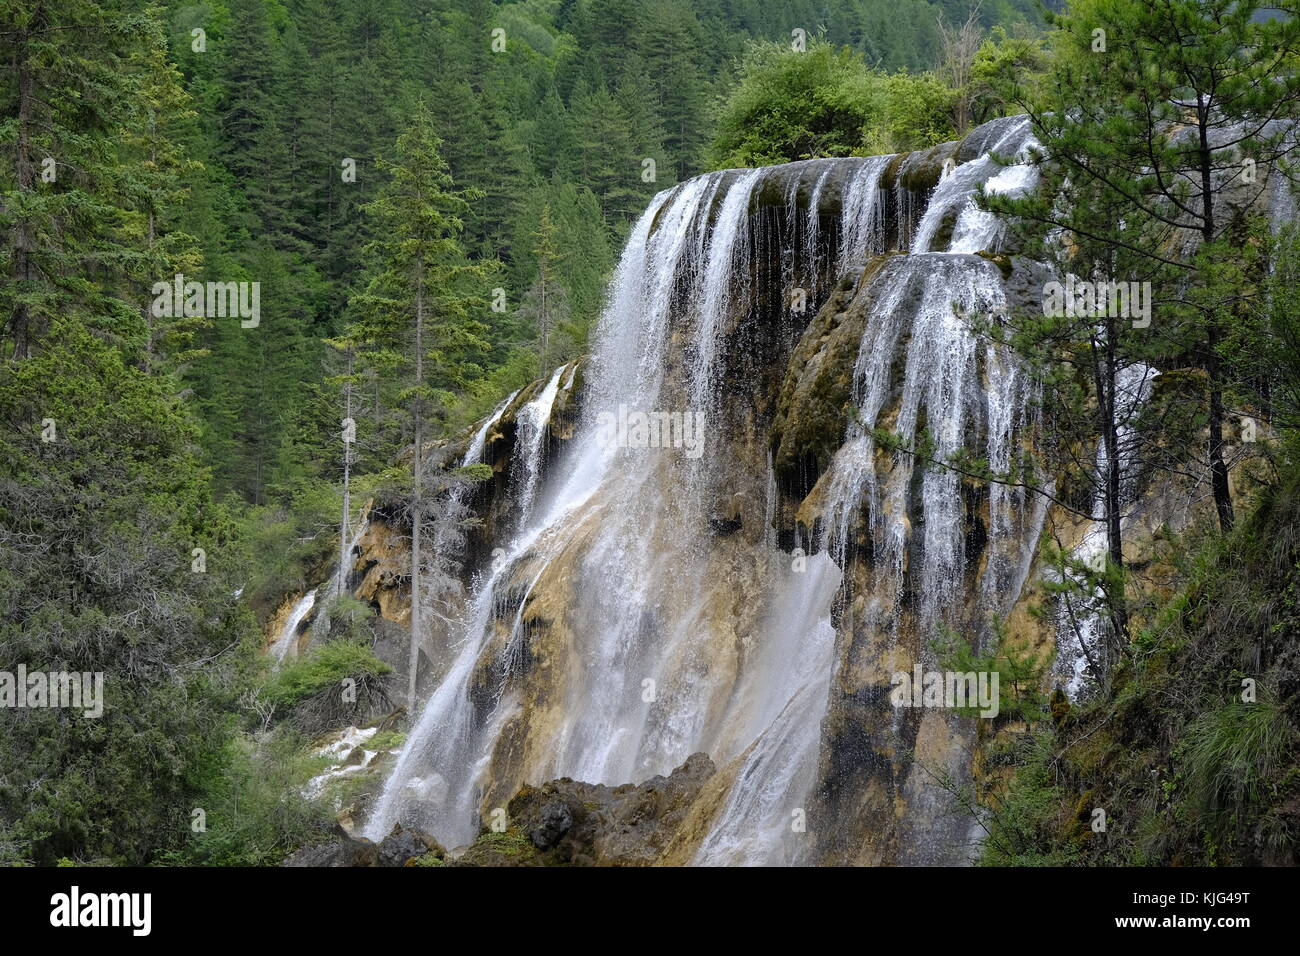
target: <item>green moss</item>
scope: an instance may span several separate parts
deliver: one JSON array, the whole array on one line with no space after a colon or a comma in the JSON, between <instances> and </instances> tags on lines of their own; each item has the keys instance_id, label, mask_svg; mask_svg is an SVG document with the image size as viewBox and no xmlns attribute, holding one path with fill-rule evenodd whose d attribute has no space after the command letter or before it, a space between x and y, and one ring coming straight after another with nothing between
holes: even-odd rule
<instances>
[{"instance_id":1,"label":"green moss","mask_svg":"<svg viewBox=\"0 0 1300 956\"><path fill-rule=\"evenodd\" d=\"M1014 268L1014 264L1009 256L1005 255L992 253L985 250L979 250L975 254L993 263L998 267L1004 280L1010 280Z\"/></svg>"},{"instance_id":2,"label":"green moss","mask_svg":"<svg viewBox=\"0 0 1300 956\"><path fill-rule=\"evenodd\" d=\"M819 472L826 467L843 440L851 408L852 373L868 314L857 293L891 258L879 256L868 264L859 281L839 286L806 329L791 358L780 393L771 434L775 469L782 482L794 488L793 476L801 473L803 463L812 461Z\"/></svg>"},{"instance_id":3,"label":"green moss","mask_svg":"<svg viewBox=\"0 0 1300 956\"><path fill-rule=\"evenodd\" d=\"M502 832L487 832L478 837L477 844L506 855L515 856L536 850L518 827L512 827Z\"/></svg>"},{"instance_id":4,"label":"green moss","mask_svg":"<svg viewBox=\"0 0 1300 956\"><path fill-rule=\"evenodd\" d=\"M407 734L393 729L388 729L375 734L365 745L365 749L375 751L388 751L400 749L406 741Z\"/></svg>"},{"instance_id":5,"label":"green moss","mask_svg":"<svg viewBox=\"0 0 1300 956\"><path fill-rule=\"evenodd\" d=\"M546 866L553 863L534 846L520 828L513 826L502 832L484 831L456 862L460 865L473 866Z\"/></svg>"}]
</instances>

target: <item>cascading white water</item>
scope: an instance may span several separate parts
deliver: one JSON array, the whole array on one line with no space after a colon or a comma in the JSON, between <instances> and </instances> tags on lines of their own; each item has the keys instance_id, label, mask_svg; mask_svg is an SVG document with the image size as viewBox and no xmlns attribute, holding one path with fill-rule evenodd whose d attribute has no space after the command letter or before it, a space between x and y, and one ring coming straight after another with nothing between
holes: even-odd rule
<instances>
[{"instance_id":1,"label":"cascading white water","mask_svg":"<svg viewBox=\"0 0 1300 956\"><path fill-rule=\"evenodd\" d=\"M687 299L700 302L695 339L697 356L691 372L691 404L694 409L707 410L715 396L714 380L719 343L718 339L719 325L723 321L734 283L744 284L747 269L746 244L749 220L748 211L754 189L761 180L764 170L756 169L745 173L728 189L717 217L717 225L710 230L700 230L710 239L703 258L704 267L699 288Z\"/></svg>"},{"instance_id":2,"label":"cascading white water","mask_svg":"<svg viewBox=\"0 0 1300 956\"><path fill-rule=\"evenodd\" d=\"M1025 586L1035 550L1033 542L1041 532L1050 499L1045 495L1032 495L1024 486L995 481L989 484L989 518L986 569L982 579L983 607L1004 614ZM985 455L990 472L996 475L1007 475L1011 473L1016 448L1023 434L1038 432L1037 390L1025 369L1002 347L987 341L984 346L985 394L987 403Z\"/></svg>"},{"instance_id":3,"label":"cascading white water","mask_svg":"<svg viewBox=\"0 0 1300 956\"><path fill-rule=\"evenodd\" d=\"M419 814L421 823L453 845L467 841L477 832L476 771L483 757L483 725L476 726L468 691L474 666L491 637L488 628L499 584L521 556L551 524L590 497L603 477L616 449L589 439L582 447L586 453L571 464L557 502L546 519L522 530L507 550L476 582L466 617L459 653L427 702L367 822L366 835L380 840L402 813ZM630 316L642 317L648 303L664 302L671 289L663 267L651 276L648 269L651 225L669 197L661 193L634 226L618 268L606 316L613 317L598 330L597 354L606 360L606 375L590 382L591 393L608 403L620 396L612 381L625 376L636 383L639 395L655 388L662 370L647 358L646 328L625 324ZM707 186L703 180L694 180L679 189L656 236L655 252L674 269L685 235L683 216Z\"/></svg>"},{"instance_id":4,"label":"cascading white water","mask_svg":"<svg viewBox=\"0 0 1300 956\"><path fill-rule=\"evenodd\" d=\"M485 419L472 438L460 462L461 468L481 463L487 437L493 426L497 424L506 410L521 390L516 390L497 406L493 413ZM436 552L446 547L448 538L452 530L447 523L440 522L434 529L434 548ZM457 485L451 493L455 498L456 503L463 501L469 490L466 485ZM453 507L449 511L454 514L457 509Z\"/></svg>"},{"instance_id":5,"label":"cascading white water","mask_svg":"<svg viewBox=\"0 0 1300 956\"><path fill-rule=\"evenodd\" d=\"M315 605L317 589L313 589L301 597L295 604L285 621L277 638L269 650L269 654L279 663L284 661L290 650L296 647L297 639L297 629L307 615Z\"/></svg>"},{"instance_id":6,"label":"cascading white water","mask_svg":"<svg viewBox=\"0 0 1300 956\"><path fill-rule=\"evenodd\" d=\"M594 418L618 407L655 409L662 383L672 304L683 277L695 287L684 299L702 304L696 313L700 343L711 343L731 285L737 250L743 246L751 192L759 171L701 176L658 198L632 232L597 337L582 425L557 487L538 498L538 518L523 530L475 590L463 650L431 698L371 818L368 831L379 836L403 808L425 810L425 823L454 840L472 837L476 821L474 770L494 740L477 730L498 725L511 704L508 695L498 702L496 715L475 716L467 694L469 677L489 637L494 591L525 554L542 569L566 545L566 531L583 523L582 506L596 494L606 512L580 564L584 604L600 611L576 656L581 665L547 772L595 781L617 782L667 771L705 744L704 708L675 705L695 692L691 645L700 639L702 608L685 607L677 620L660 622L666 630L654 647L644 644L644 627L661 594L692 574L656 559L649 542L679 529L670 503L648 481L674 450L619 449L600 439ZM661 708L647 708L642 698L643 675L658 674ZM711 363L707 346L697 354L695 384L707 380ZM712 714L715 734L730 715ZM727 191L715 212L713 200L725 187ZM430 796L446 794L434 807ZM689 547L679 555L691 561Z\"/></svg>"},{"instance_id":7,"label":"cascading white water","mask_svg":"<svg viewBox=\"0 0 1300 956\"><path fill-rule=\"evenodd\" d=\"M982 251L1000 251L1006 224L992 213L978 207L972 195L962 208L954 228L948 251L954 253L974 253ZM1036 166L1026 162L1020 162L1003 168L984 183L984 190L987 195L1003 195L1018 197L1031 190L1036 183L1039 175ZM1021 147L1021 156L1025 153L1028 147Z\"/></svg>"},{"instance_id":8,"label":"cascading white water","mask_svg":"<svg viewBox=\"0 0 1300 956\"><path fill-rule=\"evenodd\" d=\"M888 262L872 282L880 291L871 308L878 321L867 324L854 372L854 397L857 408L843 443L833 462L827 509L829 517L828 545L839 561L847 559L850 532L860 511L866 508L876 571L901 589L905 551L919 521L923 538L918 592L925 617L932 620L940 609L954 605L965 559L958 474L947 467L923 467L918 500L914 500L916 459L906 452L892 453L892 466L883 484L876 467L878 449L873 430L879 426L886 399L899 384L888 372L902 354L904 367L897 418L889 430L906 448L917 442L919 421L926 421L933 460L946 463L962 450L972 424L983 430L990 467L1006 472L1016 429L1031 394L1024 374L993 346L982 346L973 322L977 317L1004 312L1006 303L998 267L980 258L932 255L911 255ZM1024 545L1024 498L994 483L990 491L991 554L1014 553L1018 564ZM985 368L982 382L979 360L982 350Z\"/></svg>"},{"instance_id":9,"label":"cascading white water","mask_svg":"<svg viewBox=\"0 0 1300 956\"><path fill-rule=\"evenodd\" d=\"M944 220L955 214L957 218L946 252L971 253L993 248L999 239L1001 226L997 219L975 206L974 195L982 184L988 192L1018 195L1033 185L1037 174L1025 161L1034 142L1030 136L1030 123L1028 117L1018 117L1006 122L1006 128L985 152L970 161L945 170L930 199L911 245L912 251L918 253L946 251L932 247ZM994 154L1015 156L1021 162L1004 168L993 158Z\"/></svg>"},{"instance_id":10,"label":"cascading white water","mask_svg":"<svg viewBox=\"0 0 1300 956\"><path fill-rule=\"evenodd\" d=\"M816 179L810 194L805 219L802 265L809 277L809 297L815 299L819 294L817 260L819 256L819 242L821 231L821 204L825 188L834 171L833 164L826 164L826 168Z\"/></svg>"},{"instance_id":11,"label":"cascading white water","mask_svg":"<svg viewBox=\"0 0 1300 956\"><path fill-rule=\"evenodd\" d=\"M517 461L524 480L519 503L519 521L521 526L526 524L532 516L532 511L539 481L544 465L543 459L546 433L555 399L559 390L559 381L566 367L562 366L555 370L545 386L536 398L526 404L519 412L516 419L521 433L516 443Z\"/></svg>"},{"instance_id":12,"label":"cascading white water","mask_svg":"<svg viewBox=\"0 0 1300 956\"><path fill-rule=\"evenodd\" d=\"M882 573L901 579L904 550L913 535L907 514L922 514L920 592L932 616L955 597L965 561L957 478L941 469L924 469L917 501L911 501L913 464L900 458L883 480L875 475L872 431L893 386L889 374L901 355L905 369L897 430L915 439L923 417L939 454L955 453L973 425L983 429L991 462L1010 459L1028 388L1023 376L983 350L966 317L1002 307L1000 273L986 260L959 255L907 256L891 260L873 281L879 290L858 356L852 388L858 415L832 465L830 550L810 556L806 572L792 572L771 531L778 494L771 466L752 483L766 499L751 631L730 638L719 616L719 592L703 583L727 578L727 560L707 546L697 502L715 491L715 472L683 460L678 448L624 448L606 440L597 418L623 408L645 411L681 403L711 412L718 407L723 342L734 316L744 313L756 197L772 169L709 173L658 195L632 230L611 287L585 376L582 419L560 462L543 469L539 454L563 368L519 414L513 480L521 491L524 518L496 561L474 582L455 658L428 700L366 825L366 835L379 840L397 819L412 821L454 847L474 837L498 739L546 718L527 711L514 684L526 634L522 622L529 598L552 569L563 566L565 657L548 671L548 700L563 719L544 726L545 752L525 751L522 770L531 783L562 776L617 785L669 772L694 752L705 750L719 765L735 759L736 780L695 858L698 863L794 863L802 846L786 839L791 813L802 808L812 782L835 657L832 606L841 583L852 513L865 507ZM856 270L885 243L883 176L893 157L811 161L781 185L788 206L806 188L810 207L800 213L803 247L792 268L825 254L838 268ZM1021 501L1010 494L995 501L990 536L1008 542L1026 529ZM818 207L832 189L840 192L839 248L824 252ZM495 658L505 664L490 695L475 680ZM815 289L815 270L795 278ZM681 353L674 352L674 335L689 337Z\"/></svg>"},{"instance_id":13,"label":"cascading white water","mask_svg":"<svg viewBox=\"0 0 1300 956\"><path fill-rule=\"evenodd\" d=\"M892 155L867 158L855 173L844 191L841 209L841 249L836 271L841 275L854 269L860 269L870 257L884 252L883 240L886 224L880 182L886 168L896 157Z\"/></svg>"},{"instance_id":14,"label":"cascading white water","mask_svg":"<svg viewBox=\"0 0 1300 956\"><path fill-rule=\"evenodd\" d=\"M336 565L325 593L325 599L319 608L315 608L316 616L310 626L311 637L309 647L327 636L330 628L330 619L329 608L334 599L349 592L347 585L353 566L353 557L369 527L369 514L363 514L351 536L345 553L347 558ZM308 607L306 611L311 611L313 607Z\"/></svg>"},{"instance_id":15,"label":"cascading white water","mask_svg":"<svg viewBox=\"0 0 1300 956\"><path fill-rule=\"evenodd\" d=\"M331 592L336 595L341 594L348 590L347 583L352 570L353 556L369 528L369 514L364 514L358 523L356 529L353 533L346 552L348 562L336 568Z\"/></svg>"},{"instance_id":16,"label":"cascading white water","mask_svg":"<svg viewBox=\"0 0 1300 956\"><path fill-rule=\"evenodd\" d=\"M486 418L473 437L461 462L462 467L480 463L482 458L487 436L493 426L497 424L505 411L520 392L516 390L499 404L491 415ZM570 387L572 383L572 377L566 387Z\"/></svg>"},{"instance_id":17,"label":"cascading white water","mask_svg":"<svg viewBox=\"0 0 1300 956\"><path fill-rule=\"evenodd\" d=\"M839 569L825 553L811 556L805 569L794 573L785 562L775 563L770 588L778 597L765 624L762 654L739 687L737 694L757 707L734 732L740 747L752 739L726 802L693 859L697 865L789 865L798 863L807 849L806 832L792 826L793 815L806 812L805 800L815 772L820 740L820 726L833 669L835 630L831 620L832 602L843 578Z\"/></svg>"},{"instance_id":18,"label":"cascading white water","mask_svg":"<svg viewBox=\"0 0 1300 956\"><path fill-rule=\"evenodd\" d=\"M328 634L329 627L328 602L332 599L350 592L348 581L352 571L352 559L369 529L369 514L364 512L350 536L345 561L336 565L326 589L327 600L323 603L311 625L312 641L316 641ZM289 647L295 644L288 624L291 620L294 630L307 615L315 609L315 596L318 591L314 590L298 601L271 652L278 662L283 660ZM465 466L480 461L487 433L519 391L515 391L484 422L473 437L461 464ZM440 527L435 532L435 549L444 546L444 529ZM455 492L462 496L466 490L462 487Z\"/></svg>"}]
</instances>

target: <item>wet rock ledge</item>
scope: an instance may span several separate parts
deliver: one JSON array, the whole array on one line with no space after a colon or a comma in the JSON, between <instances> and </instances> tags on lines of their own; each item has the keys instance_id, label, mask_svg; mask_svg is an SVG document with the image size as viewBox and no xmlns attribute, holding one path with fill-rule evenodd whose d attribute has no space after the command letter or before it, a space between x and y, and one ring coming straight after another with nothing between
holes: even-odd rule
<instances>
[{"instance_id":1,"label":"wet rock ledge","mask_svg":"<svg viewBox=\"0 0 1300 956\"><path fill-rule=\"evenodd\" d=\"M526 785L509 801L504 831L485 827L472 845L450 853L428 834L398 826L379 843L350 835L340 824L333 842L297 851L283 863L288 867L501 866L641 866L686 862L709 815L700 815L700 797L708 791L706 785L715 775L715 766L705 753L696 753L668 776L657 776L638 785L606 786L561 778L536 787Z\"/></svg>"}]
</instances>

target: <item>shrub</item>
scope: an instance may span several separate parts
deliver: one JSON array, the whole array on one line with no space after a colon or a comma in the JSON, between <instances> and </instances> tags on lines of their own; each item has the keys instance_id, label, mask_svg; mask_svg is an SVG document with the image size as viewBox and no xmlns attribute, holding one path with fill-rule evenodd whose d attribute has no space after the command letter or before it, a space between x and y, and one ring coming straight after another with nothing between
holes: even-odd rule
<instances>
[{"instance_id":1,"label":"shrub","mask_svg":"<svg viewBox=\"0 0 1300 956\"><path fill-rule=\"evenodd\" d=\"M285 666L276 676L267 690L267 696L277 710L288 711L291 724L305 733L316 734L360 721L374 710L390 706L381 678L392 669L376 657L369 648L348 640L332 640L311 651L308 655Z\"/></svg>"}]
</instances>

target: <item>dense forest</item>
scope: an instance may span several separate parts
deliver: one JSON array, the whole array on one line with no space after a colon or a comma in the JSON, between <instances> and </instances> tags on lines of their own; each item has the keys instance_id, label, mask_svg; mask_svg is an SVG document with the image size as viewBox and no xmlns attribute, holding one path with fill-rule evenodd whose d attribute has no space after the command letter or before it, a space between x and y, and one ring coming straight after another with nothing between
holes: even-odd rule
<instances>
[{"instance_id":1,"label":"dense forest","mask_svg":"<svg viewBox=\"0 0 1300 956\"><path fill-rule=\"evenodd\" d=\"M1027 730L1001 736L979 759L1006 772L948 788L988 828L983 863L1286 862L1296 846L1298 684L1300 328L1295 310L1295 236L1264 215L1220 213L1217 201L1255 182L1221 175L1232 165L1290 178L1300 97L1300 20L1250 3L1104 0L1041 4L1028 0L276 0L0 0L4 117L0 127L0 669L110 673L104 718L81 722L56 709L0 712L0 863L273 864L322 838L334 813L300 793L320 767L307 741L347 723L326 702L339 679L359 681L367 709L417 708L415 641L406 687L387 695L373 609L341 593L326 610L330 642L277 670L264 656L271 620L346 553L366 500L433 550L412 576L411 629L463 571L457 557L478 526L465 497L490 470L446 467L449 450L512 396L588 354L619 254L641 212L663 191L709 171L931 150L1001 118L1027 114L1042 150L1039 189L1027 195L980 195L981 209L1011 221L1022 254L1082 275L1122 275L1157 289L1158 332L1075 316L1019 315L981 331L1016 350L1044 384L1049 437L1041 459L999 464L972 452L941 456L930 433L874 435L881 447L960 474L964 482L1025 488L1104 526L1103 558L1089 563L1060 552L1058 591L1079 590L1104 624L1085 696L1070 703L1035 664L1002 648L981 663L1042 687L1005 708ZM1133 470L1203 517L1136 549L1122 520ZM1088 794L1109 787L1142 808L1139 829L1104 845L1088 840ZM1176 369L1140 413L1125 404L1133 369ZM1262 704L1229 699L1243 676L1259 679ZM1169 689L1178 672L1199 676L1189 698ZM1135 428L1143 434L1136 467L1120 448ZM1098 23L1112 42L1108 61L1096 54ZM1190 144L1170 127L1208 134Z\"/></svg>"}]
</instances>

